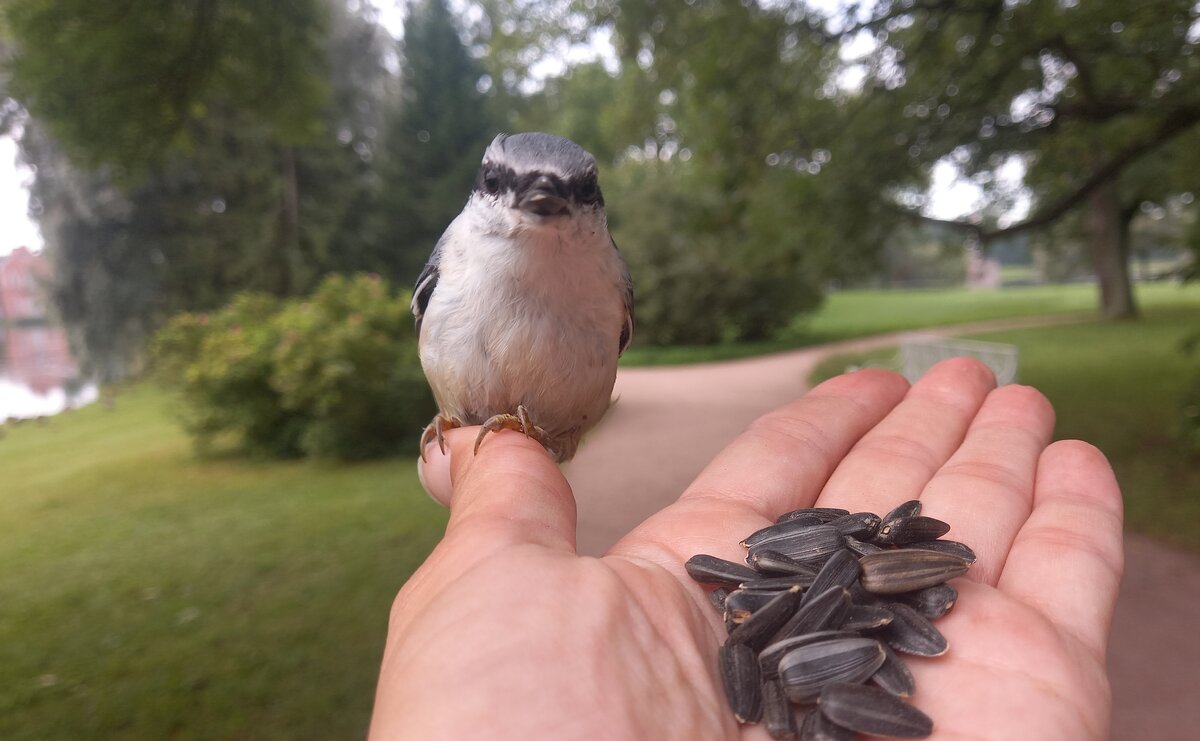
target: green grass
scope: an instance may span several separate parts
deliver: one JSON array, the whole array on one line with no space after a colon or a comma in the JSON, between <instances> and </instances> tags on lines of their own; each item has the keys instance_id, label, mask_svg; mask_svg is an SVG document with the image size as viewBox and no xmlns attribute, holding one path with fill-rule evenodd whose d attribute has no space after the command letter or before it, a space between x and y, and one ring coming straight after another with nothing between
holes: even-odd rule
<instances>
[{"instance_id":1,"label":"green grass","mask_svg":"<svg viewBox=\"0 0 1200 741\"><path fill-rule=\"evenodd\" d=\"M432 548L444 527L445 513L422 493L411 459L351 466L196 457L171 418L166 397L144 385L119 396L112 411L97 404L38 425L7 426L0 441L0 653L0 739L323 739L363 737L368 721L389 606L398 588Z\"/></svg>"},{"instance_id":2,"label":"green grass","mask_svg":"<svg viewBox=\"0 0 1200 741\"><path fill-rule=\"evenodd\" d=\"M830 294L821 308L811 315L797 319L779 339L767 342L729 344L701 347L633 347L622 361L629 366L680 364L747 357L850 338L921 328L989 320L1054 315L1094 315L1098 307L1097 289L1089 283L1011 288L1000 290L938 289L905 291L843 291ZM1149 309L1160 306L1187 305L1200 307L1200 284L1181 285L1160 283L1138 285L1137 297L1142 307Z\"/></svg>"},{"instance_id":3,"label":"green grass","mask_svg":"<svg viewBox=\"0 0 1200 741\"><path fill-rule=\"evenodd\" d=\"M1125 496L1127 524L1133 530L1193 548L1200 548L1200 455L1190 453L1176 436L1181 400L1187 386L1200 372L1200 357L1186 357L1179 349L1184 338L1200 330L1200 307L1186 301L1180 306L1149 306L1142 321L1109 323L1099 322L977 335L973 338L1015 344L1020 351L1019 381L1037 387L1051 400L1057 411L1056 438L1079 438L1097 445L1111 460ZM842 372L849 365L894 366L895 348L869 353L831 357L814 372L814 381Z\"/></svg>"}]
</instances>

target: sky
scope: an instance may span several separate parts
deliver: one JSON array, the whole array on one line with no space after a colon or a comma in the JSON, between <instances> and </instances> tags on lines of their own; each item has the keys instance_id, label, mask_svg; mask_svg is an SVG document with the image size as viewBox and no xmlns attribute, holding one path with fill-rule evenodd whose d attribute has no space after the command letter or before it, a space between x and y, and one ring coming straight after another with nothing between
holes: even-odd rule
<instances>
[{"instance_id":1,"label":"sky","mask_svg":"<svg viewBox=\"0 0 1200 741\"><path fill-rule=\"evenodd\" d=\"M28 216L28 197L27 186L32 177L29 170L16 164L17 148L11 137L0 137L0 257L21 246L40 250L43 243L39 229ZM981 191L977 186L958 177L956 169L950 163L939 163L935 168L928 215L945 219L959 218L975 210L981 202ZM370 0L380 13L380 21L394 36L401 36L403 16L400 3L395 0ZM566 51L572 62L588 50L573 49ZM566 65L549 64L544 72L553 74ZM593 52L600 56L616 56L610 47ZM609 35L601 35L596 41L601 44L611 44ZM1021 173L1015 171L1010 174L1019 180Z\"/></svg>"}]
</instances>

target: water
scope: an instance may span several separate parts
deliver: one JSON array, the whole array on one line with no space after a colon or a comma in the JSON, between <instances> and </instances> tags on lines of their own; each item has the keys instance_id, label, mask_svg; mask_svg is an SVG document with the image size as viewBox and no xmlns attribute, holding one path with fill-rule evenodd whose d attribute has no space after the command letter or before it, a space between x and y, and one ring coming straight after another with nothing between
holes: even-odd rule
<instances>
[{"instance_id":1,"label":"water","mask_svg":"<svg viewBox=\"0 0 1200 741\"><path fill-rule=\"evenodd\" d=\"M0 330L0 423L10 419L25 419L54 415L66 409L79 407L95 401L99 395L97 385L81 378L78 366L70 355L64 331L60 328L48 326L26 326Z\"/></svg>"}]
</instances>

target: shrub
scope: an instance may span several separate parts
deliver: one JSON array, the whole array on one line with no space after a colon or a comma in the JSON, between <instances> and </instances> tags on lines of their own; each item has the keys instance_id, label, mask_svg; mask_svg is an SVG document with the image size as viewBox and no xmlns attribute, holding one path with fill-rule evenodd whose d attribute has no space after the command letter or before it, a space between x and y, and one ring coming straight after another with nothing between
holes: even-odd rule
<instances>
[{"instance_id":1,"label":"shrub","mask_svg":"<svg viewBox=\"0 0 1200 741\"><path fill-rule=\"evenodd\" d=\"M417 358L416 340L406 295L394 296L380 278L329 276L309 298L282 301L256 293L239 294L228 306L211 315L184 313L173 318L155 337L154 354L158 376L181 392L183 424L201 448L211 446L219 437L232 436L245 450L276 456L302 455L351 459L386 455L415 445L416 437L435 410Z\"/></svg>"}]
</instances>

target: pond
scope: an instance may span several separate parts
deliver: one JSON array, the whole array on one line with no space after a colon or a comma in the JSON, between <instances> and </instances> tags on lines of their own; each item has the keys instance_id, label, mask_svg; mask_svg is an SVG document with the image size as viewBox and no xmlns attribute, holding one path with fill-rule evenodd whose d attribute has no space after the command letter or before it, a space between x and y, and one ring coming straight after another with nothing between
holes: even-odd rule
<instances>
[{"instance_id":1,"label":"pond","mask_svg":"<svg viewBox=\"0 0 1200 741\"><path fill-rule=\"evenodd\" d=\"M99 397L97 385L81 378L78 366L70 354L65 333L61 328L41 325L0 328L0 424L10 419L24 419L44 417L91 403Z\"/></svg>"}]
</instances>

